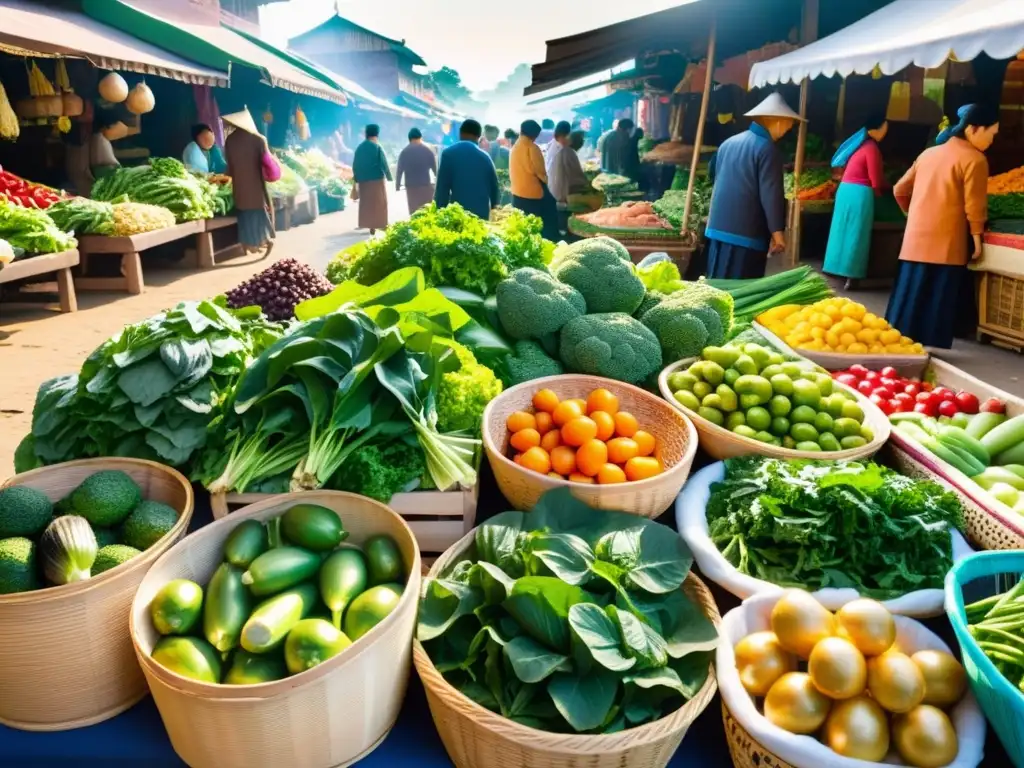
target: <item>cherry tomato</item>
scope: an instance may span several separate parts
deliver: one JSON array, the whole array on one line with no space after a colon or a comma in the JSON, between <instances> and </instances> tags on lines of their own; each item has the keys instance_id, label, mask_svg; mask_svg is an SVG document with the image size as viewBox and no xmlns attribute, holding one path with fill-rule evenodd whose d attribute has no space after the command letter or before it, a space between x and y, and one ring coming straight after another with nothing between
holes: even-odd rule
<instances>
[{"instance_id":1,"label":"cherry tomato","mask_svg":"<svg viewBox=\"0 0 1024 768\"><path fill-rule=\"evenodd\" d=\"M883 375L879 380L881 385L894 390L901 385L897 378L887 377Z\"/></svg>"},{"instance_id":2,"label":"cherry tomato","mask_svg":"<svg viewBox=\"0 0 1024 768\"><path fill-rule=\"evenodd\" d=\"M940 416L952 417L958 413L959 409L956 403L951 401L943 400L938 404L938 412Z\"/></svg>"},{"instance_id":3,"label":"cherry tomato","mask_svg":"<svg viewBox=\"0 0 1024 768\"><path fill-rule=\"evenodd\" d=\"M954 391L948 388L939 386L932 391L942 400L949 401L955 400L956 394Z\"/></svg>"},{"instance_id":4,"label":"cherry tomato","mask_svg":"<svg viewBox=\"0 0 1024 768\"><path fill-rule=\"evenodd\" d=\"M934 390L934 385L930 382L921 382L920 386L922 390L930 392Z\"/></svg>"},{"instance_id":5,"label":"cherry tomato","mask_svg":"<svg viewBox=\"0 0 1024 768\"><path fill-rule=\"evenodd\" d=\"M906 402L912 406L916 399L910 394L903 392L894 395L893 399L897 402L902 403Z\"/></svg>"},{"instance_id":6,"label":"cherry tomato","mask_svg":"<svg viewBox=\"0 0 1024 768\"><path fill-rule=\"evenodd\" d=\"M891 400L894 396L894 392L889 388L884 386L880 386L873 389L871 395L874 396L876 395L886 400Z\"/></svg>"},{"instance_id":7,"label":"cherry tomato","mask_svg":"<svg viewBox=\"0 0 1024 768\"><path fill-rule=\"evenodd\" d=\"M863 378L868 381L874 382L879 380L881 377L880 373L876 371L871 371L869 370Z\"/></svg>"},{"instance_id":8,"label":"cherry tomato","mask_svg":"<svg viewBox=\"0 0 1024 768\"><path fill-rule=\"evenodd\" d=\"M979 410L979 400L977 396L972 393L965 391L961 391L955 397L955 402L959 410L968 414L976 414Z\"/></svg>"},{"instance_id":9,"label":"cherry tomato","mask_svg":"<svg viewBox=\"0 0 1024 768\"><path fill-rule=\"evenodd\" d=\"M853 364L848 370L848 372L860 378L864 378L870 371L864 366L860 364Z\"/></svg>"},{"instance_id":10,"label":"cherry tomato","mask_svg":"<svg viewBox=\"0 0 1024 768\"><path fill-rule=\"evenodd\" d=\"M935 407L933 404L926 402L917 402L913 408L914 412L921 413L933 417L938 414Z\"/></svg>"},{"instance_id":11,"label":"cherry tomato","mask_svg":"<svg viewBox=\"0 0 1024 768\"><path fill-rule=\"evenodd\" d=\"M850 387L856 388L859 382L858 376L850 373L842 373L836 376L836 381Z\"/></svg>"},{"instance_id":12,"label":"cherry tomato","mask_svg":"<svg viewBox=\"0 0 1024 768\"><path fill-rule=\"evenodd\" d=\"M873 403L886 415L891 415L894 411L893 407L890 401L883 397L877 394L872 394L869 399Z\"/></svg>"},{"instance_id":13,"label":"cherry tomato","mask_svg":"<svg viewBox=\"0 0 1024 768\"><path fill-rule=\"evenodd\" d=\"M904 387L903 392L913 397L922 391L921 385L917 383L911 382Z\"/></svg>"},{"instance_id":14,"label":"cherry tomato","mask_svg":"<svg viewBox=\"0 0 1024 768\"><path fill-rule=\"evenodd\" d=\"M882 377L891 378L898 378L899 374L895 368L891 366L887 366L882 368L880 372Z\"/></svg>"},{"instance_id":15,"label":"cherry tomato","mask_svg":"<svg viewBox=\"0 0 1024 768\"><path fill-rule=\"evenodd\" d=\"M1005 403L996 398L990 398L980 405L980 411L984 412L988 412L1001 414L1005 413Z\"/></svg>"},{"instance_id":16,"label":"cherry tomato","mask_svg":"<svg viewBox=\"0 0 1024 768\"><path fill-rule=\"evenodd\" d=\"M856 387L859 392L864 395L868 396L874 391L875 387L873 382L866 379L859 382Z\"/></svg>"},{"instance_id":17,"label":"cherry tomato","mask_svg":"<svg viewBox=\"0 0 1024 768\"><path fill-rule=\"evenodd\" d=\"M914 399L918 403L924 403L937 402L941 400L937 393L919 392Z\"/></svg>"}]
</instances>

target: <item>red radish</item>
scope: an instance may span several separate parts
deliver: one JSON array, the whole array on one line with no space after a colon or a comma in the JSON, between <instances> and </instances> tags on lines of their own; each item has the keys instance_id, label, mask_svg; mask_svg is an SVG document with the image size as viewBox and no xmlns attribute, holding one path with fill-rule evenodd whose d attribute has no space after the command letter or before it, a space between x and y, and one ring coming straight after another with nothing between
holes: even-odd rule
<instances>
[{"instance_id":1,"label":"red radish","mask_svg":"<svg viewBox=\"0 0 1024 768\"><path fill-rule=\"evenodd\" d=\"M841 373L835 378L838 382L850 387L856 388L859 382L858 376L850 373Z\"/></svg>"},{"instance_id":2,"label":"red radish","mask_svg":"<svg viewBox=\"0 0 1024 768\"><path fill-rule=\"evenodd\" d=\"M866 380L873 382L877 381L882 377L877 371L873 371L869 370L863 378Z\"/></svg>"},{"instance_id":3,"label":"red radish","mask_svg":"<svg viewBox=\"0 0 1024 768\"><path fill-rule=\"evenodd\" d=\"M864 378L870 371L864 366L860 364L853 364L849 369L849 373L853 374L859 378Z\"/></svg>"},{"instance_id":4,"label":"red radish","mask_svg":"<svg viewBox=\"0 0 1024 768\"><path fill-rule=\"evenodd\" d=\"M951 401L943 400L938 404L938 412L940 416L952 417L958 413L959 409L956 403Z\"/></svg>"},{"instance_id":5,"label":"red radish","mask_svg":"<svg viewBox=\"0 0 1024 768\"><path fill-rule=\"evenodd\" d=\"M866 396L870 396L875 388L874 383L866 379L859 382L856 387L858 391L862 394Z\"/></svg>"},{"instance_id":6,"label":"red radish","mask_svg":"<svg viewBox=\"0 0 1024 768\"><path fill-rule=\"evenodd\" d=\"M959 410L968 414L976 414L979 410L979 400L977 396L972 393L966 391L962 391L955 395L955 402Z\"/></svg>"},{"instance_id":7,"label":"red radish","mask_svg":"<svg viewBox=\"0 0 1024 768\"><path fill-rule=\"evenodd\" d=\"M1005 403L996 398L990 398L980 405L980 411L1001 414L1005 413Z\"/></svg>"},{"instance_id":8,"label":"red radish","mask_svg":"<svg viewBox=\"0 0 1024 768\"><path fill-rule=\"evenodd\" d=\"M911 396L915 396L922 391L920 384L912 382L905 385L903 392Z\"/></svg>"},{"instance_id":9,"label":"red radish","mask_svg":"<svg viewBox=\"0 0 1024 768\"><path fill-rule=\"evenodd\" d=\"M890 378L898 378L899 374L895 368L891 366L887 366L882 368L880 372L883 377Z\"/></svg>"}]
</instances>

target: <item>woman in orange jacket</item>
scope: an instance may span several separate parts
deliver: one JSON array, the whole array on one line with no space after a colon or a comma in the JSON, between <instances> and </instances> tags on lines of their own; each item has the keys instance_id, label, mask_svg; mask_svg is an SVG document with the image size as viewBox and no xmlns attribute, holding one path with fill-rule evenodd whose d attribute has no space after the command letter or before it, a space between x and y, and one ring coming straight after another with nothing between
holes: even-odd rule
<instances>
[{"instance_id":1,"label":"woman in orange jacket","mask_svg":"<svg viewBox=\"0 0 1024 768\"><path fill-rule=\"evenodd\" d=\"M894 188L894 196L908 217L900 258L899 271L886 312L887 321L902 333L927 346L949 349L952 345L960 298L971 285L967 262L981 257L982 237L987 216L988 163L984 153L991 145L999 129L998 113L990 106L970 104L958 110L959 122L943 131L937 139L937 146L927 149ZM973 241L973 249L968 250L968 241Z\"/></svg>"}]
</instances>

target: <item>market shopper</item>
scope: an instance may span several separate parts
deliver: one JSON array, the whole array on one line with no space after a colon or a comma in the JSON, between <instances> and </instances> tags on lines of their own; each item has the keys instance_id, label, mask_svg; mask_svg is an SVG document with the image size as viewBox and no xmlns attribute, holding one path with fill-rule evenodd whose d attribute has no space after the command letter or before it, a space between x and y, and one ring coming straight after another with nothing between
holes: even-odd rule
<instances>
[{"instance_id":1,"label":"market shopper","mask_svg":"<svg viewBox=\"0 0 1024 768\"><path fill-rule=\"evenodd\" d=\"M510 182L513 206L526 213L538 216L543 222L542 236L553 241L558 241L557 205L548 187L548 179L544 163L544 156L536 141L541 132L541 126L534 120L528 120L522 123L520 134L510 154Z\"/></svg>"},{"instance_id":2,"label":"market shopper","mask_svg":"<svg viewBox=\"0 0 1024 768\"><path fill-rule=\"evenodd\" d=\"M434 198L435 188L431 178L437 179L437 158L433 150L423 142L421 130L414 127L408 133L409 144L403 149L398 158L395 179L396 192L400 190L404 178L406 183L407 201L410 214L429 204Z\"/></svg>"},{"instance_id":3,"label":"market shopper","mask_svg":"<svg viewBox=\"0 0 1024 768\"><path fill-rule=\"evenodd\" d=\"M554 136L555 122L551 119L542 119L540 135L536 138L536 144L544 150L550 142L554 140Z\"/></svg>"},{"instance_id":4,"label":"market shopper","mask_svg":"<svg viewBox=\"0 0 1024 768\"><path fill-rule=\"evenodd\" d=\"M188 170L200 173L224 173L227 165L222 152L216 143L214 132L210 126L201 123L192 127L191 133L193 140L187 144L184 150L182 161Z\"/></svg>"},{"instance_id":5,"label":"market shopper","mask_svg":"<svg viewBox=\"0 0 1024 768\"><path fill-rule=\"evenodd\" d=\"M509 163L509 148L505 145L509 142L501 140L499 128L493 125L488 125L484 127L484 137L487 142L487 146L486 150L497 170L507 170Z\"/></svg>"},{"instance_id":6,"label":"market shopper","mask_svg":"<svg viewBox=\"0 0 1024 768\"><path fill-rule=\"evenodd\" d=\"M265 182L268 175L280 174L280 169L269 150L265 138L260 134L248 109L224 116L222 120L229 132L226 139L224 152L227 166L227 173L231 176L238 223L239 241L248 253L265 247L267 256L274 246L274 228L270 196Z\"/></svg>"},{"instance_id":7,"label":"market shopper","mask_svg":"<svg viewBox=\"0 0 1024 768\"><path fill-rule=\"evenodd\" d=\"M385 153L379 143L380 126L373 124L368 124L365 129L365 139L355 150L352 167L354 180L356 184L356 197L359 201L358 227L368 229L372 236L377 230L388 227L388 201L385 180L392 181L392 176Z\"/></svg>"},{"instance_id":8,"label":"market shopper","mask_svg":"<svg viewBox=\"0 0 1024 768\"><path fill-rule=\"evenodd\" d=\"M776 144L801 119L776 92L747 114L753 121L748 130L724 141L708 171L714 187L706 231L707 276L711 278L751 279L765 276L768 254L785 250L786 205L783 182L783 157Z\"/></svg>"},{"instance_id":9,"label":"market shopper","mask_svg":"<svg viewBox=\"0 0 1024 768\"><path fill-rule=\"evenodd\" d=\"M572 131L571 124L567 121L560 121L556 126L554 130L554 138L544 151L545 161L545 169L550 179L552 167L555 161L563 148L569 144L569 137Z\"/></svg>"},{"instance_id":10,"label":"market shopper","mask_svg":"<svg viewBox=\"0 0 1024 768\"><path fill-rule=\"evenodd\" d=\"M608 135L604 137L601 147L601 167L603 172L620 175L627 176L630 168L630 160L632 149L632 135L635 126L632 120L628 118L622 118L618 123L613 131Z\"/></svg>"},{"instance_id":11,"label":"market shopper","mask_svg":"<svg viewBox=\"0 0 1024 768\"><path fill-rule=\"evenodd\" d=\"M442 152L437 177L437 187L434 198L438 207L442 208L452 203L457 203L470 212L485 220L489 219L491 210L499 204L500 196L496 170L488 154L479 146L482 130L479 121L469 119L462 123L459 130L459 141Z\"/></svg>"},{"instance_id":12,"label":"market shopper","mask_svg":"<svg viewBox=\"0 0 1024 768\"><path fill-rule=\"evenodd\" d=\"M585 141L585 133L581 131L574 131L566 138L565 143L557 154L549 174L550 190L556 201L558 210L558 224L561 237L567 236L570 213L568 207L568 197L572 194L585 192L591 188L589 181L584 172L578 154Z\"/></svg>"},{"instance_id":13,"label":"market shopper","mask_svg":"<svg viewBox=\"0 0 1024 768\"><path fill-rule=\"evenodd\" d=\"M851 288L852 281L866 278L874 217L875 198L882 195L886 187L882 156L879 145L888 132L888 123L884 114L879 113L868 118L860 129L844 142L834 156L831 163L832 168L846 168L836 194L834 210L823 268L825 273L847 278L846 289Z\"/></svg>"},{"instance_id":14,"label":"market shopper","mask_svg":"<svg viewBox=\"0 0 1024 768\"><path fill-rule=\"evenodd\" d=\"M988 105L968 104L958 111L959 122L940 133L935 146L922 153L912 167L894 187L896 201L908 216L900 257L899 271L886 311L887 321L903 334L926 346L950 349L964 304L971 305L971 277L967 268L968 260L981 258L982 236L987 216L988 163L984 153L991 145L999 129L998 112ZM973 240L973 251L968 253L968 239Z\"/></svg>"}]
</instances>

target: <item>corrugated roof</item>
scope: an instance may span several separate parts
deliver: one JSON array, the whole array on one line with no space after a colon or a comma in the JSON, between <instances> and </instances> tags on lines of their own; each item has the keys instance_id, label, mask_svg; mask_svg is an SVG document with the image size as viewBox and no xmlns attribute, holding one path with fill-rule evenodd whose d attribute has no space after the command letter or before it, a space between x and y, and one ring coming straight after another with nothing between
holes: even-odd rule
<instances>
[{"instance_id":1,"label":"corrugated roof","mask_svg":"<svg viewBox=\"0 0 1024 768\"><path fill-rule=\"evenodd\" d=\"M426 66L426 62L415 52L406 46L404 40L400 41L380 34L354 22L336 13L330 18L313 28L289 40L289 46L301 43L303 39L316 33L327 27L335 27L344 26L377 38L388 44L393 52L409 60L412 65Z\"/></svg>"}]
</instances>

